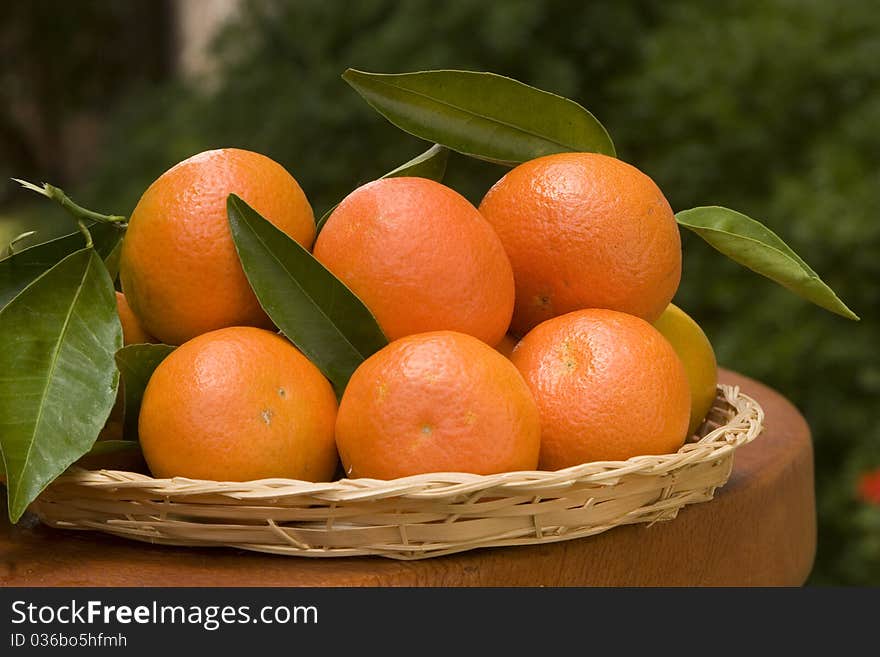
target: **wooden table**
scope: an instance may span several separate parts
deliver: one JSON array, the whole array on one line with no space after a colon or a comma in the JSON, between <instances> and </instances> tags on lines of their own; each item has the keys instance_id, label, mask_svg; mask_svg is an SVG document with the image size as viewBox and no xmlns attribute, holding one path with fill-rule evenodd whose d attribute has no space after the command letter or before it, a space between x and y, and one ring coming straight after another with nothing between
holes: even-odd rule
<instances>
[{"instance_id":1,"label":"wooden table","mask_svg":"<svg viewBox=\"0 0 880 657\"><path fill-rule=\"evenodd\" d=\"M812 447L808 425L794 406L775 391L755 381L729 371L721 371L722 382L740 385L744 392L757 399L765 411L765 430L753 443L738 449L731 478L711 502L686 506L674 520L649 526L642 524L616 528L596 536L539 546L486 549L407 563L375 557L313 559L267 555L223 548L178 548L140 543L97 533L49 529L28 516L16 526L10 526L4 510L0 524L0 586L580 586L791 586L803 584L812 568L816 542Z\"/></svg>"}]
</instances>

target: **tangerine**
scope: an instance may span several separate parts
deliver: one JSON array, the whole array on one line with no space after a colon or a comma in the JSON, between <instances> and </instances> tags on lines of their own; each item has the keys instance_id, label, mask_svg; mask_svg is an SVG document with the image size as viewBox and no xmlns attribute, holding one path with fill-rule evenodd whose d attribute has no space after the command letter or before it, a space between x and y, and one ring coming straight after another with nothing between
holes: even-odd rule
<instances>
[{"instance_id":1,"label":"tangerine","mask_svg":"<svg viewBox=\"0 0 880 657\"><path fill-rule=\"evenodd\" d=\"M412 334L441 330L452 330L472 335L493 346L504 336L510 321L514 302L514 280L510 262L494 230L469 201L452 189L432 180L413 177L379 179L360 187L344 199L330 216L317 239L314 250L315 257L352 289L371 311L390 341Z\"/></svg>"},{"instance_id":2,"label":"tangerine","mask_svg":"<svg viewBox=\"0 0 880 657\"><path fill-rule=\"evenodd\" d=\"M522 377L510 361L480 340L458 332L440 331L409 336L393 342L368 358L355 371L342 397L336 424L336 440L344 470L348 476L388 479L423 473L457 471L484 475L506 471L531 470L537 467L540 444L540 423L535 403Z\"/></svg>"},{"instance_id":3,"label":"tangerine","mask_svg":"<svg viewBox=\"0 0 880 657\"><path fill-rule=\"evenodd\" d=\"M688 378L691 394L691 416L687 435L693 435L700 426L711 408L716 397L718 377L717 364L713 348L708 338L699 325L686 313L676 305L670 304L653 326L658 329L669 341L682 361Z\"/></svg>"},{"instance_id":4,"label":"tangerine","mask_svg":"<svg viewBox=\"0 0 880 657\"><path fill-rule=\"evenodd\" d=\"M250 325L270 328L272 324L258 302L241 267L231 236L226 213L227 195L236 193L274 225L308 249L314 240L315 227L312 209L297 181L279 164L264 155L244 150L228 148L203 152L181 162L160 176L145 192L131 215L121 253L120 274L123 291L133 311L147 332L167 344L178 345L202 333L227 326Z\"/></svg>"},{"instance_id":5,"label":"tangerine","mask_svg":"<svg viewBox=\"0 0 880 657\"><path fill-rule=\"evenodd\" d=\"M334 441L334 425L338 403L330 384L309 360L280 334L253 327L229 327L200 335L174 350L155 370L146 387L139 416L139 436L145 459L154 477L183 477L224 481L241 481L278 477L327 482L333 476L338 459Z\"/></svg>"},{"instance_id":6,"label":"tangerine","mask_svg":"<svg viewBox=\"0 0 880 657\"><path fill-rule=\"evenodd\" d=\"M512 263L516 282L516 302L511 329L520 336L546 319L584 308L607 308L632 314L652 322L658 318L676 292L681 276L681 252L679 231L672 210L660 189L645 173L619 159L596 153L561 153L537 158L513 168L488 191L479 207L481 214L493 225Z\"/></svg>"},{"instance_id":7,"label":"tangerine","mask_svg":"<svg viewBox=\"0 0 880 657\"><path fill-rule=\"evenodd\" d=\"M123 341L124 345L148 343L153 343L157 342L156 338L150 335L145 331L137 317L133 313L123 293L116 291L117 309L123 333Z\"/></svg>"},{"instance_id":8,"label":"tangerine","mask_svg":"<svg viewBox=\"0 0 880 657\"><path fill-rule=\"evenodd\" d=\"M555 470L593 461L624 460L637 455L670 453L679 449L685 440L690 414L690 392L684 367L669 342L650 324L638 317L608 309L587 309L566 314L541 323L522 339L511 358L531 390L539 409L542 431L540 465L542 469Z\"/></svg>"}]
</instances>

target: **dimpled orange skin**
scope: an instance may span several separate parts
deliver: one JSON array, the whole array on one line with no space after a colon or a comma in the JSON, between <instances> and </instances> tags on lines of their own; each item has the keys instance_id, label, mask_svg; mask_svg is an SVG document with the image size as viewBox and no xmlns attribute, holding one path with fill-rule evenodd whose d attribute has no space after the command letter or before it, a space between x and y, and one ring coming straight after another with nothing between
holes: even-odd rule
<instances>
[{"instance_id":1,"label":"dimpled orange skin","mask_svg":"<svg viewBox=\"0 0 880 657\"><path fill-rule=\"evenodd\" d=\"M386 479L431 472L468 472L483 475L507 471L533 470L537 467L540 444L540 425L536 405L521 376L509 360L478 339L457 332L440 331L410 336L394 342L370 357L355 371L341 400L336 426L336 440L343 466L347 476Z\"/></svg>"},{"instance_id":2,"label":"dimpled orange skin","mask_svg":"<svg viewBox=\"0 0 880 657\"><path fill-rule=\"evenodd\" d=\"M581 308L609 308L633 314L651 322L659 317L677 291L681 274L680 234L669 204L656 183L636 168L616 158L594 153L563 153L533 159L514 168L491 188L478 208L496 230L511 261L516 279L516 304L511 329L521 335L545 320Z\"/></svg>"},{"instance_id":3,"label":"dimpled orange skin","mask_svg":"<svg viewBox=\"0 0 880 657\"><path fill-rule=\"evenodd\" d=\"M138 319L134 315L129 306L124 295L117 291L116 296L118 313L123 332L123 341L125 345L148 343L154 343L158 341L146 332L141 325Z\"/></svg>"},{"instance_id":4,"label":"dimpled orange skin","mask_svg":"<svg viewBox=\"0 0 880 657\"><path fill-rule=\"evenodd\" d=\"M220 149L200 153L176 165L157 179L145 192L131 215L121 254L120 273L123 290L133 311L147 331L165 343L177 345L202 333L227 326L246 325L271 327L271 323L261 308L247 281L237 256L228 224L226 205L228 193L235 193L281 230L308 249L313 244L315 229L312 208L297 182L281 165L258 153L237 149Z\"/></svg>"},{"instance_id":5,"label":"dimpled orange skin","mask_svg":"<svg viewBox=\"0 0 880 657\"><path fill-rule=\"evenodd\" d=\"M316 367L289 342L276 333L252 327L231 327L203 334L176 349L157 367L146 388L139 417L139 435L144 457L154 477L180 477L224 481L243 481L275 477L327 482L332 478L338 460L334 440L334 427L337 403L331 386Z\"/></svg>"},{"instance_id":6,"label":"dimpled orange skin","mask_svg":"<svg viewBox=\"0 0 880 657\"><path fill-rule=\"evenodd\" d=\"M555 470L593 461L622 460L639 455L673 453L681 447L686 437L690 413L690 391L684 367L669 343L658 331L642 319L620 312L602 309L593 309L573 312L544 322L527 334L517 346L511 358L529 385L539 409L542 428L540 469Z\"/></svg>"},{"instance_id":7,"label":"dimpled orange skin","mask_svg":"<svg viewBox=\"0 0 880 657\"><path fill-rule=\"evenodd\" d=\"M453 190L439 183L424 178L403 177L377 180L360 187L343 200L330 217L317 238L314 256L351 288L370 309L390 340L417 333L439 330L454 330L472 335L493 346L499 342L508 328L514 304L514 283L511 265L495 232L470 202Z\"/></svg>"}]
</instances>

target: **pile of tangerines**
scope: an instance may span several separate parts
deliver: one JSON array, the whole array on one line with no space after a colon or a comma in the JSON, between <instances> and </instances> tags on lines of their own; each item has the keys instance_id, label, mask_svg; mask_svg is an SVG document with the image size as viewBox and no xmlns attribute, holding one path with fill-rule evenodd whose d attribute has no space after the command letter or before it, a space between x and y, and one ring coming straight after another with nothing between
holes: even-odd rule
<instances>
[{"instance_id":1,"label":"pile of tangerines","mask_svg":"<svg viewBox=\"0 0 880 657\"><path fill-rule=\"evenodd\" d=\"M716 367L711 344L693 320L671 303L681 277L681 238L670 206L658 186L644 173L617 158L591 153L565 153L536 158L509 171L488 191L478 208L450 187L421 177L379 179L355 190L333 211L317 238L313 209L294 177L274 160L246 150L224 149L201 153L174 166L148 187L130 218L121 256L118 302L126 343L161 342L179 346L155 369L144 394L138 424L143 455L154 476L237 481L276 477L324 481L343 476L385 479L431 472L491 473L540 469L555 470L587 462L675 452L700 425L716 396ZM339 399L319 369L274 327L253 293L236 254L226 216L226 198L233 192L306 249L368 306L390 343L360 364Z\"/></svg>"}]
</instances>

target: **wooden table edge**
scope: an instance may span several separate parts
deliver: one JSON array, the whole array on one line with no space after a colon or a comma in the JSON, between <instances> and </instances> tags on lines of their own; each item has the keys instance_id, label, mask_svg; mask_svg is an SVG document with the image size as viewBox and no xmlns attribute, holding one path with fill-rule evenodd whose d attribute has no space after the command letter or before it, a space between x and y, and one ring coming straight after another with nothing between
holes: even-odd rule
<instances>
[{"instance_id":1,"label":"wooden table edge","mask_svg":"<svg viewBox=\"0 0 880 657\"><path fill-rule=\"evenodd\" d=\"M16 526L0 520L0 586L499 586L796 586L805 583L815 559L816 530L812 443L808 425L797 409L782 395L758 381L728 370L721 370L721 381L736 385L759 402L766 412L764 432L753 443L737 450L730 479L710 502L686 506L673 521L619 527L595 536L536 546L479 549L447 556L408 562L376 557L310 558L269 555L224 548L191 548L150 545L97 533L53 530L30 518Z\"/></svg>"}]
</instances>

